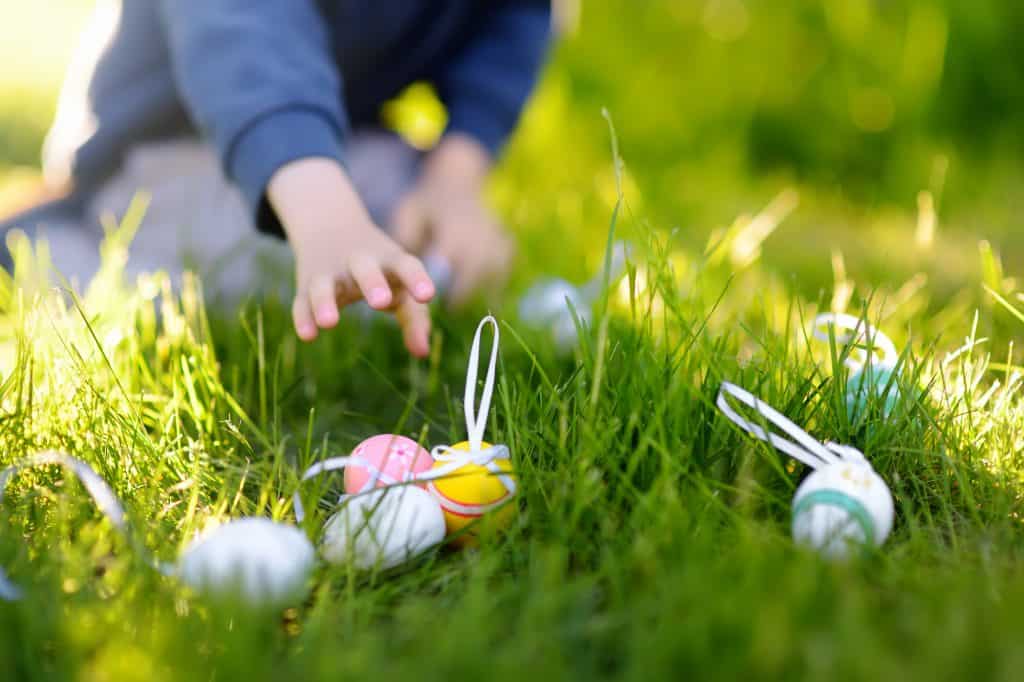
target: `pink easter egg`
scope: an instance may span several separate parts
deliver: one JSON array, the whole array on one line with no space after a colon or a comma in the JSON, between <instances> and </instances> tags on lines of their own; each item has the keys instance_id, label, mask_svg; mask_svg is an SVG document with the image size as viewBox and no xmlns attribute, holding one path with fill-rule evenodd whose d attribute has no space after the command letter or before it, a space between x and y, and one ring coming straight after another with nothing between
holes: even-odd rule
<instances>
[{"instance_id":1,"label":"pink easter egg","mask_svg":"<svg viewBox=\"0 0 1024 682\"><path fill-rule=\"evenodd\" d=\"M434 463L430 453L416 442L406 437L389 434L381 434L364 440L351 453L354 458L364 461L365 465L354 463L346 467L344 475L345 490L349 495L361 492L376 472L377 476L376 487L403 482L409 473L417 474L430 469Z\"/></svg>"}]
</instances>

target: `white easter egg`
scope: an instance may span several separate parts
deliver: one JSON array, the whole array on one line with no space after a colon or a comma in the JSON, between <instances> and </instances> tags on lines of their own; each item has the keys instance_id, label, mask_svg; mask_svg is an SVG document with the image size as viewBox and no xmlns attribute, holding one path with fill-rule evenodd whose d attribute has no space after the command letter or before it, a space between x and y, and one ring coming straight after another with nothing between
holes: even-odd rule
<instances>
[{"instance_id":1,"label":"white easter egg","mask_svg":"<svg viewBox=\"0 0 1024 682\"><path fill-rule=\"evenodd\" d=\"M441 543L445 536L445 520L440 505L431 494L419 487L406 485L379 489L349 498L341 509L325 523L320 552L329 563L338 564L351 560L358 569L368 569L377 566L384 569L396 566Z\"/></svg>"},{"instance_id":2,"label":"white easter egg","mask_svg":"<svg viewBox=\"0 0 1024 682\"><path fill-rule=\"evenodd\" d=\"M590 317L590 304L581 293L579 289L562 279L551 279L540 282L529 289L520 300L518 317L529 324L550 330L558 346L564 350L575 345L578 336L572 309L574 308L581 321L586 323ZM572 303L571 309L568 302Z\"/></svg>"},{"instance_id":3,"label":"white easter egg","mask_svg":"<svg viewBox=\"0 0 1024 682\"><path fill-rule=\"evenodd\" d=\"M298 528L264 518L250 517L230 521L192 542L182 554L178 569L180 578L195 590L211 596L238 598L252 606L281 606L292 600L304 598L315 557L315 550L305 534Z\"/></svg>"},{"instance_id":4,"label":"white easter egg","mask_svg":"<svg viewBox=\"0 0 1024 682\"><path fill-rule=\"evenodd\" d=\"M810 474L797 489L793 500L792 535L796 542L816 549L828 558L841 559L849 555L852 548L869 544L881 546L892 529L894 514L894 504L889 488L865 460L849 460L821 468Z\"/></svg>"}]
</instances>

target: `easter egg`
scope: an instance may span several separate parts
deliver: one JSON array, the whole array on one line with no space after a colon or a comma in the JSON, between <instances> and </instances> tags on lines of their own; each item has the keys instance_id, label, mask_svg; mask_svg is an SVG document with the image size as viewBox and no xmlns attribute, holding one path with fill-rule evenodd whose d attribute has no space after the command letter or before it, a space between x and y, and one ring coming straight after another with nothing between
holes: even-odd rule
<instances>
[{"instance_id":1,"label":"easter egg","mask_svg":"<svg viewBox=\"0 0 1024 682\"><path fill-rule=\"evenodd\" d=\"M577 287L562 279L551 279L539 283L530 288L523 296L519 305L519 316L524 322L549 331L560 349L565 350L575 345L578 334L572 310L574 308L581 322L588 322L590 314L590 305ZM568 302L572 303L571 309Z\"/></svg>"},{"instance_id":2,"label":"easter egg","mask_svg":"<svg viewBox=\"0 0 1024 682\"><path fill-rule=\"evenodd\" d=\"M499 527L507 526L515 510L514 504L507 504L514 495L500 476L486 466L471 462L467 462L446 476L431 480L427 487L441 505L449 534L460 531L476 519L495 509L492 521ZM512 466L508 458L496 458L491 461L500 471L511 476ZM475 535L471 530L456 537L455 544L467 545L475 542ZM461 441L450 449L470 453L470 443ZM439 461L434 464L435 469L447 466L446 462ZM484 451L494 446L485 442L480 445Z\"/></svg>"},{"instance_id":3,"label":"easter egg","mask_svg":"<svg viewBox=\"0 0 1024 682\"><path fill-rule=\"evenodd\" d=\"M892 529L894 514L894 503L888 487L865 460L848 460L820 468L811 473L798 488L793 499L792 536L797 543L817 549L824 556L834 559L842 559L848 556L853 548L870 545L881 546Z\"/></svg>"},{"instance_id":4,"label":"easter egg","mask_svg":"<svg viewBox=\"0 0 1024 682\"><path fill-rule=\"evenodd\" d=\"M324 559L333 564L340 564L350 561L359 569L381 568L387 569L398 565L441 543L445 536L445 519L438 502L424 489L409 484L383 489L379 489L347 499L343 507L325 523L320 549Z\"/></svg>"},{"instance_id":5,"label":"easter egg","mask_svg":"<svg viewBox=\"0 0 1024 682\"><path fill-rule=\"evenodd\" d=\"M429 452L411 439L400 435L382 434L364 440L350 454L358 461L346 467L344 474L344 484L346 492L351 495L364 491L369 487L389 485L403 482L410 476L430 469L433 464L433 460ZM371 481L375 476L376 480L371 486Z\"/></svg>"},{"instance_id":6,"label":"easter egg","mask_svg":"<svg viewBox=\"0 0 1024 682\"><path fill-rule=\"evenodd\" d=\"M855 422L866 413L869 405L877 404L883 416L887 417L892 414L901 396L894 376L896 369L890 366L869 364L851 375L846 385L846 399L847 411L851 422Z\"/></svg>"},{"instance_id":7,"label":"easter egg","mask_svg":"<svg viewBox=\"0 0 1024 682\"><path fill-rule=\"evenodd\" d=\"M252 517L233 520L218 527L191 543L182 554L178 567L178 574L183 581L198 592L220 599L234 599L250 606L279 607L304 598L315 555L313 546L302 531L295 527L263 518Z\"/></svg>"}]
</instances>

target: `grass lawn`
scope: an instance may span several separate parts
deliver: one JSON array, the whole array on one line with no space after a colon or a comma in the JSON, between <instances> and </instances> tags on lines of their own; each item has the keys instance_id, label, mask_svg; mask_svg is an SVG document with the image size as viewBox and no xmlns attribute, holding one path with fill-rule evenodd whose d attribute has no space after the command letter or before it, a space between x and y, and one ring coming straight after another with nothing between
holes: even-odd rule
<instances>
[{"instance_id":1,"label":"grass lawn","mask_svg":"<svg viewBox=\"0 0 1024 682\"><path fill-rule=\"evenodd\" d=\"M439 549L406 566L381 573L318 565L309 597L282 612L254 613L208 602L150 569L139 546L170 562L196 533L243 514L294 521L291 497L303 467L378 433L401 433L431 445L465 438L460 402L470 341L484 305L455 314L437 310L431 360L410 361L392 323L353 316L309 346L297 341L281 301L253 301L236 311L206 305L198 282L172 293L160 274L127 283L119 274L123 242L112 238L103 272L77 298L53 288L39 275L44 254L20 253L14 274L0 278L0 465L50 447L73 453L93 465L126 504L133 542L97 513L81 484L54 467L13 478L0 508L0 563L26 590L22 601L0 604L0 660L7 680L75 680L605 679L1020 679L1024 664L1023 399L1015 340L1024 329L1016 275L1024 264L1018 215L1020 166L1011 133L989 126L990 143L971 146L921 111L953 111L938 83L958 83L956 68L921 79L938 35L952 61L963 42L955 10L918 2L908 16L890 16L866 3L796 3L790 9L753 9L740 2L616 2L585 4L579 33L562 44L491 188L496 207L519 240L520 258L505 301L490 308L502 325L501 363L487 440L508 444L519 481L517 512L507 531L485 533L476 550ZM808 470L737 430L713 405L723 379L745 386L817 437L861 448L895 496L896 522L886 545L842 563L829 563L790 541L791 498ZM543 274L581 280L598 269L610 234L637 245L630 271L568 356L516 317L516 296ZM850 420L844 398L846 371L829 348L808 338L814 315L832 308L870 316L902 350L899 401L889 416L873 403L864 419ZM32 79L0 74L0 196L17 201L55 98L57 49L38 58ZM819 30L841 45L820 67L860 97L899 92L887 127L853 105L841 115L807 104L816 79L787 48ZM340 476L303 487L307 535L316 540L340 486ZM83 3L64 2L47 18L26 10L18 35L52 21L74 27ZM615 123L624 165L618 174L603 106ZM876 52L913 60L913 70L888 69ZM929 201L937 207L934 235L929 237Z\"/></svg>"}]
</instances>

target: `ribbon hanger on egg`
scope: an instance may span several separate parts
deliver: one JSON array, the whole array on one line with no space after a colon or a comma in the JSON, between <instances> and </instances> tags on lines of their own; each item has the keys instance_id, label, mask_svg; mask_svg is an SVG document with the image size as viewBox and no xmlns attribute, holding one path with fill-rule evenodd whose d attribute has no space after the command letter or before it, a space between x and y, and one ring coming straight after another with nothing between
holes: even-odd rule
<instances>
[{"instance_id":1,"label":"ribbon hanger on egg","mask_svg":"<svg viewBox=\"0 0 1024 682\"><path fill-rule=\"evenodd\" d=\"M482 446L494 389L500 337L499 326L495 318L489 314L478 324L470 351L464 395L464 411L467 427L469 451L459 450L447 445L434 446L431 451L432 458L446 464L415 476L413 480L434 480L451 474L466 464L474 464L485 467L500 480L509 493L515 493L516 487L515 480L496 464L496 459L510 459L509 449L503 445L494 445L486 449ZM476 393L479 365L481 338L484 329L488 324L493 328L493 340L487 369L478 409L476 403Z\"/></svg>"},{"instance_id":2,"label":"ribbon hanger on egg","mask_svg":"<svg viewBox=\"0 0 1024 682\"><path fill-rule=\"evenodd\" d=\"M855 371L867 366L870 358L878 351L882 355L879 362L886 366L893 366L899 361L899 354L891 339L864 319L844 313L824 313L817 316L813 323L813 336L820 341L830 342L830 334L834 334L835 341L842 346L850 345L850 350L844 361L844 365Z\"/></svg>"},{"instance_id":3,"label":"ribbon hanger on egg","mask_svg":"<svg viewBox=\"0 0 1024 682\"><path fill-rule=\"evenodd\" d=\"M488 315L479 324L476 330L470 352L464 396L464 410L467 427L467 433L471 452L480 452L493 394L500 336L498 323L493 316ZM488 366L480 401L479 410L475 412L476 393L481 337L483 329L489 323L493 329L493 339Z\"/></svg>"},{"instance_id":4,"label":"ribbon hanger on egg","mask_svg":"<svg viewBox=\"0 0 1024 682\"><path fill-rule=\"evenodd\" d=\"M732 421L753 436L770 444L777 449L814 469L846 461L866 461L862 453L853 447L830 442L823 443L814 438L779 412L744 389L729 382L722 382L716 402L718 408ZM767 430L761 426L743 417L730 401L730 397L738 403L751 409L770 425L777 428L793 440Z\"/></svg>"}]
</instances>

